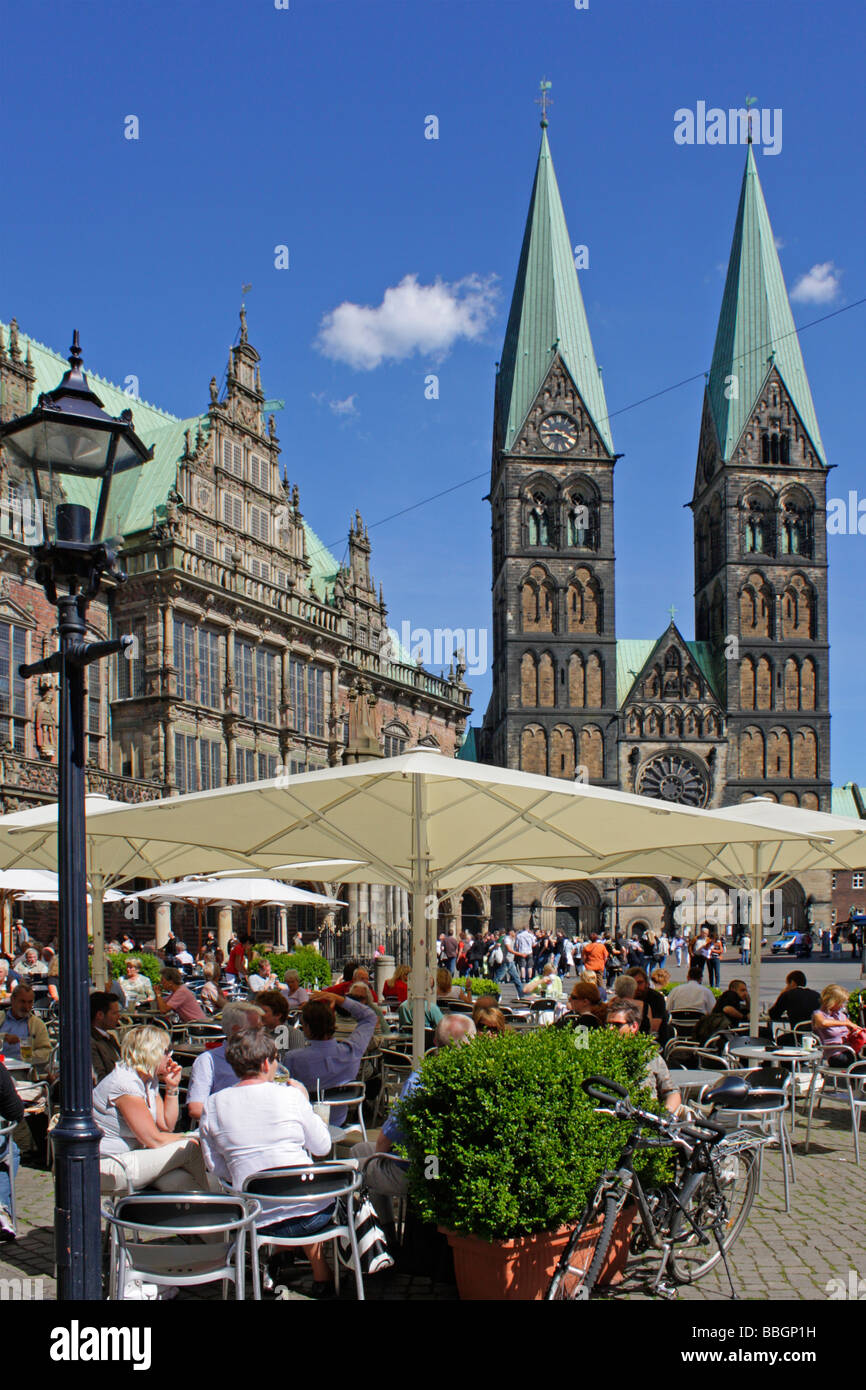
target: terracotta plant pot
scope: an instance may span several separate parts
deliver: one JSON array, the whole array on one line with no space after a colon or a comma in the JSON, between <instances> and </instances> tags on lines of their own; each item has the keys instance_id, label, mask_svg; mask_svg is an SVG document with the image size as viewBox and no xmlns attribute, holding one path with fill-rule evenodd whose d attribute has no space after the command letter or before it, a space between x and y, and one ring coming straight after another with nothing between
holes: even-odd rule
<instances>
[{"instance_id":1,"label":"terracotta plant pot","mask_svg":"<svg viewBox=\"0 0 866 1390\"><path fill-rule=\"evenodd\" d=\"M560 1257L574 1229L569 1227L510 1240L488 1241L479 1237L458 1233L440 1226L452 1247L457 1285L461 1301L539 1301L543 1299ZM621 1281L627 1260L635 1207L628 1202L617 1219L608 1253L596 1287L610 1286ZM575 1253L574 1262L578 1266L588 1262L602 1223L601 1217L584 1231Z\"/></svg>"}]
</instances>

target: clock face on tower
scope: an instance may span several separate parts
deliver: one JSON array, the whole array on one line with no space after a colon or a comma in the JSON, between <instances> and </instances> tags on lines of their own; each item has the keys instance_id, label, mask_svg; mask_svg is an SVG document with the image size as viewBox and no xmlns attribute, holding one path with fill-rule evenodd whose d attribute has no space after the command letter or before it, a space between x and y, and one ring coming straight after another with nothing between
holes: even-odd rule
<instances>
[{"instance_id":1,"label":"clock face on tower","mask_svg":"<svg viewBox=\"0 0 866 1390\"><path fill-rule=\"evenodd\" d=\"M578 438L578 426L572 417L560 412L549 415L542 420L539 429L540 438L545 447L556 453L566 452L575 446Z\"/></svg>"}]
</instances>

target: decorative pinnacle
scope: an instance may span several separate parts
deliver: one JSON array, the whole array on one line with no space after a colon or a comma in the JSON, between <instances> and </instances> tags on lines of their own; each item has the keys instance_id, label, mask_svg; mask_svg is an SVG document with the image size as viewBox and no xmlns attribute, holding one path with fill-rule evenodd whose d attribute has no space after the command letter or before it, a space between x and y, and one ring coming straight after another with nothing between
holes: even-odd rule
<instances>
[{"instance_id":1,"label":"decorative pinnacle","mask_svg":"<svg viewBox=\"0 0 866 1390\"><path fill-rule=\"evenodd\" d=\"M748 135L747 144L752 145L752 120L751 107L756 104L757 98L747 95L746 100Z\"/></svg>"},{"instance_id":2,"label":"decorative pinnacle","mask_svg":"<svg viewBox=\"0 0 866 1390\"><path fill-rule=\"evenodd\" d=\"M83 358L80 347L79 332L76 328L73 334L73 341L68 359L70 367L75 371L80 369L83 364Z\"/></svg>"},{"instance_id":3,"label":"decorative pinnacle","mask_svg":"<svg viewBox=\"0 0 866 1390\"><path fill-rule=\"evenodd\" d=\"M536 100L536 104L540 105L542 110L542 118L540 124L543 130L548 127L547 110L549 105L553 104L549 94L553 84L544 77L539 84L540 95Z\"/></svg>"}]
</instances>

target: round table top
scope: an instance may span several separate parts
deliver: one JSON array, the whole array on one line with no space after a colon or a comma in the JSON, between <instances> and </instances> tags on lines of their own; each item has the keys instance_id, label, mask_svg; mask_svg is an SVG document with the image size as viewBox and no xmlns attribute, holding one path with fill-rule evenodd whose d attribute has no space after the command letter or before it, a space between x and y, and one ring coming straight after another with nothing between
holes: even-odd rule
<instances>
[{"instance_id":1,"label":"round table top","mask_svg":"<svg viewBox=\"0 0 866 1390\"><path fill-rule=\"evenodd\" d=\"M763 1045L751 1044L731 1047L730 1051L738 1057L757 1058L771 1060L775 1059L788 1060L806 1060L821 1057L821 1048L775 1047L770 1043Z\"/></svg>"},{"instance_id":2,"label":"round table top","mask_svg":"<svg viewBox=\"0 0 866 1390\"><path fill-rule=\"evenodd\" d=\"M31 1071L32 1062L25 1062L20 1059L7 1057L3 1059L3 1063L8 1072L18 1074Z\"/></svg>"},{"instance_id":3,"label":"round table top","mask_svg":"<svg viewBox=\"0 0 866 1390\"><path fill-rule=\"evenodd\" d=\"M702 1088L708 1085L714 1085L730 1073L723 1071L688 1069L671 1070L670 1075L671 1081L680 1092Z\"/></svg>"}]
</instances>

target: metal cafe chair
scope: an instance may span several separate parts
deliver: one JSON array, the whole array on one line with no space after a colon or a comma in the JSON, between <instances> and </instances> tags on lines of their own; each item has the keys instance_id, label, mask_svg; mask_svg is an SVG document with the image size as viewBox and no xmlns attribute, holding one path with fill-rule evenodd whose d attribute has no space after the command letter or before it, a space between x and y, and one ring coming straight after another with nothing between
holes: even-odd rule
<instances>
[{"instance_id":1,"label":"metal cafe chair","mask_svg":"<svg viewBox=\"0 0 866 1390\"><path fill-rule=\"evenodd\" d=\"M254 1221L262 1208L257 1200L243 1195L187 1194L144 1192L121 1197L103 1209L103 1215L111 1230L108 1299L122 1299L128 1278L161 1285L192 1286L222 1280L224 1297L228 1281L234 1283L236 1301L245 1299L245 1261L247 1236L253 1242ZM260 1297L256 1265L252 1266L254 1298Z\"/></svg>"},{"instance_id":2,"label":"metal cafe chair","mask_svg":"<svg viewBox=\"0 0 866 1390\"><path fill-rule=\"evenodd\" d=\"M263 1171L249 1176L243 1184L243 1194L255 1199L264 1213L271 1207L290 1208L293 1203L307 1206L312 1201L334 1201L332 1219L327 1226L308 1236L281 1236L269 1235L267 1226L253 1227L252 1238L254 1299L261 1298L260 1252L265 1248L293 1248L345 1239L349 1240L358 1300L364 1301L363 1277L355 1229L355 1196L363 1184L356 1160L345 1160ZM339 1294L341 1259L335 1251L334 1265L336 1290Z\"/></svg>"},{"instance_id":3,"label":"metal cafe chair","mask_svg":"<svg viewBox=\"0 0 866 1390\"><path fill-rule=\"evenodd\" d=\"M11 1196L10 1197L10 1212L14 1226L16 1222L16 1206L15 1189L16 1177L12 1152L12 1138L19 1122L14 1121L6 1123L0 1123L0 1142L6 1140L3 1153L0 1157L0 1165L6 1169L9 1175Z\"/></svg>"}]
</instances>

